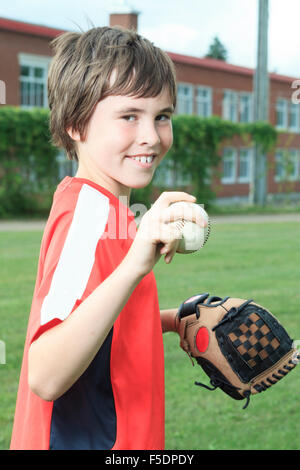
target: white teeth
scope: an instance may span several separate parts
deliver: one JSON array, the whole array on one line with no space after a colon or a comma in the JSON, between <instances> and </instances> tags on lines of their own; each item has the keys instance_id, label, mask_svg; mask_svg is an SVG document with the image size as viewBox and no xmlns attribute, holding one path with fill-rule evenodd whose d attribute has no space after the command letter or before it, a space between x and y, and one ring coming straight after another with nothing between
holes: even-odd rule
<instances>
[{"instance_id":1,"label":"white teeth","mask_svg":"<svg viewBox=\"0 0 300 470\"><path fill-rule=\"evenodd\" d=\"M142 163L152 163L152 162L154 158L154 156L142 156L138 157L132 157L133 159Z\"/></svg>"}]
</instances>

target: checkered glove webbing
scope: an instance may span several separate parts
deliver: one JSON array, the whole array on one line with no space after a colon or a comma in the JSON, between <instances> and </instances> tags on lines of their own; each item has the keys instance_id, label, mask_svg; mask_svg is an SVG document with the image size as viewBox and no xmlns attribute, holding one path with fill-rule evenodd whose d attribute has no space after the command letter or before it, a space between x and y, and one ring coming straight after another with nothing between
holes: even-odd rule
<instances>
[{"instance_id":1,"label":"checkered glove webbing","mask_svg":"<svg viewBox=\"0 0 300 470\"><path fill-rule=\"evenodd\" d=\"M245 409L248 405L251 395L267 390L296 366L300 359L297 349L293 347L293 341L278 320L266 309L250 300L227 297L223 298L211 296L207 293L194 296L183 302L178 311L176 322L176 328L181 338L181 346L190 356L194 357L210 379L209 385L198 382L194 382L210 391L219 388L236 400L246 399Z\"/></svg>"}]
</instances>

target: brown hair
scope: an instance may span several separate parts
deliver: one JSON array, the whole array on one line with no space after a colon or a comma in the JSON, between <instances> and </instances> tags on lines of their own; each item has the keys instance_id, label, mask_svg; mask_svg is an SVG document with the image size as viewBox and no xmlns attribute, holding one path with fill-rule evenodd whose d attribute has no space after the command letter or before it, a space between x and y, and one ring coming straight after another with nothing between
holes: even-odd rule
<instances>
[{"instance_id":1,"label":"brown hair","mask_svg":"<svg viewBox=\"0 0 300 470\"><path fill-rule=\"evenodd\" d=\"M78 160L75 144L65 129L71 128L79 133L83 140L88 123L96 104L103 98L110 95L122 95L142 97L156 97L167 84L174 108L176 104L176 82L174 66L168 55L152 43L135 32L118 27L95 27L83 33L67 32L54 39L51 44L55 53L51 63L48 78L48 98L50 110L50 128L53 144L66 150L69 159ZM113 70L117 70L116 79L110 85L110 78Z\"/></svg>"}]
</instances>

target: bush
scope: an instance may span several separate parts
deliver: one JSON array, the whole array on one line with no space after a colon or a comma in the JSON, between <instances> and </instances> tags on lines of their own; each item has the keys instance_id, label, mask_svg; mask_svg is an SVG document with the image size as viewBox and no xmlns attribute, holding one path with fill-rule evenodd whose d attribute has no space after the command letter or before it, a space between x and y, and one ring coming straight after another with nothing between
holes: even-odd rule
<instances>
[{"instance_id":1,"label":"bush","mask_svg":"<svg viewBox=\"0 0 300 470\"><path fill-rule=\"evenodd\" d=\"M203 118L193 115L181 115L173 117L173 128L174 140L173 145L169 152L167 157L170 161L169 165L173 168L174 174L182 177L186 177L190 179L190 189L197 199L209 207L215 196L211 183L211 176L213 168L218 167L221 160L220 151L220 147L226 140L230 140L236 136L241 137L246 145L259 144L266 153L275 145L277 138L277 133L274 127L267 123L262 122L247 124L234 123L224 120L217 116L207 118Z\"/></svg>"},{"instance_id":2,"label":"bush","mask_svg":"<svg viewBox=\"0 0 300 470\"><path fill-rule=\"evenodd\" d=\"M60 151L51 144L51 138L49 130L49 110L37 108L30 110L26 110L15 107L6 106L0 108L0 217L48 214L51 203L53 193L59 181L57 156ZM173 119L173 127L174 141L171 149L158 169L152 182L148 187L132 191L131 203L141 203L149 207L159 192L166 190L176 190L183 189L192 192L202 204L208 206L213 202L214 194L211 184L211 170L220 164L220 145L236 136L240 136L246 144L260 144L265 152L274 147L277 137L277 132L269 123L238 124L223 120L219 117L203 118L193 115L176 115ZM172 175L171 184L166 184L166 176Z\"/></svg>"},{"instance_id":3,"label":"bush","mask_svg":"<svg viewBox=\"0 0 300 470\"><path fill-rule=\"evenodd\" d=\"M8 106L0 108L0 195L0 216L25 215L31 215L43 210L49 193L52 193L57 184L58 174L57 154L58 150L51 144L48 124L49 110L37 108L30 111Z\"/></svg>"}]
</instances>

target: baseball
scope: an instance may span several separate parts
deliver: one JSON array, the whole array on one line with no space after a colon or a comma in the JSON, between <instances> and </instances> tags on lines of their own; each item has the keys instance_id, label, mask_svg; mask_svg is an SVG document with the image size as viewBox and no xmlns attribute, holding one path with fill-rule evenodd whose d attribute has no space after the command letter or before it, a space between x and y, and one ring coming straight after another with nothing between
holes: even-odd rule
<instances>
[{"instance_id":1,"label":"baseball","mask_svg":"<svg viewBox=\"0 0 300 470\"><path fill-rule=\"evenodd\" d=\"M195 210L198 218L199 215L199 220L205 220L207 224L205 227L202 227L197 223L185 220L184 219L175 221L170 223L174 225L180 229L181 235L178 246L176 252L183 254L192 253L201 249L206 242L209 236L210 230L210 221L208 215L204 209L200 205L192 203L178 202L173 205L183 205L183 210Z\"/></svg>"}]
</instances>

